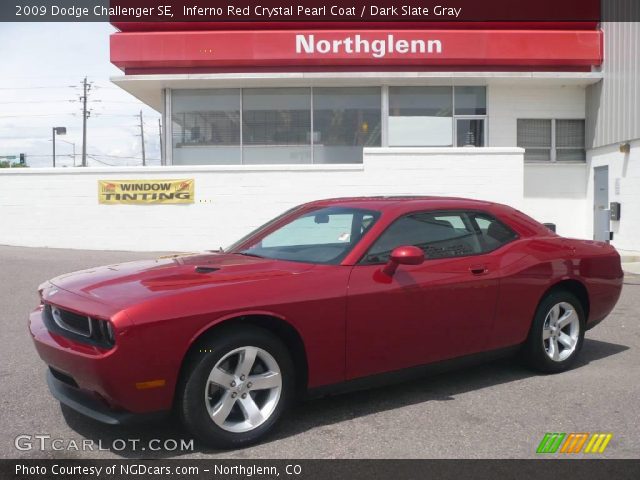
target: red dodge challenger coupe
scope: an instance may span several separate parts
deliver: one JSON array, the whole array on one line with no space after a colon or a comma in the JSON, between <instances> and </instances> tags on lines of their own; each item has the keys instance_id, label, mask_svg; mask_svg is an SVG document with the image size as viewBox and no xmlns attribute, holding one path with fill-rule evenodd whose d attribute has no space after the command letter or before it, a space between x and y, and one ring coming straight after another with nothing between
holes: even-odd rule
<instances>
[{"instance_id":1,"label":"red dodge challenger coupe","mask_svg":"<svg viewBox=\"0 0 640 480\"><path fill-rule=\"evenodd\" d=\"M62 403L98 421L113 424L175 410L189 431L204 442L217 447L240 447L259 440L274 426L292 400L298 395L356 388L421 373L516 350L531 367L550 374L571 368L582 346L584 335L610 313L620 295L623 277L619 254L607 243L563 238L512 207L482 201L432 197L371 197L317 201L294 208L261 227L222 252L180 256L94 268L58 277L40 286L41 305L30 315L30 331L39 355L48 366L48 385L53 395Z\"/></svg>"}]
</instances>

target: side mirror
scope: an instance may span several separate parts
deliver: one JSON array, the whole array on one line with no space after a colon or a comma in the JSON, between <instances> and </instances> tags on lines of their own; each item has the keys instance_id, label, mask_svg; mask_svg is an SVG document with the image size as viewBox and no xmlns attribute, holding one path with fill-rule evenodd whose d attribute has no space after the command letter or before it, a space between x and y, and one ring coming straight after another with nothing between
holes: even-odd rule
<instances>
[{"instance_id":1,"label":"side mirror","mask_svg":"<svg viewBox=\"0 0 640 480\"><path fill-rule=\"evenodd\" d=\"M382 270L383 273L390 277L394 275L399 265L418 265L424 262L425 258L423 250L414 246L401 246L394 249L391 253L389 260Z\"/></svg>"}]
</instances>

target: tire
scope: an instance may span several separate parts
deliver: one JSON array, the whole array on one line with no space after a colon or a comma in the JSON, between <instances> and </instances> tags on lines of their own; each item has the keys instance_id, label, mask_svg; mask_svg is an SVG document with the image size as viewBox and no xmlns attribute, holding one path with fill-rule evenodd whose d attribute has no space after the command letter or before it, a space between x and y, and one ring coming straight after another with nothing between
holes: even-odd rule
<instances>
[{"instance_id":1,"label":"tire","mask_svg":"<svg viewBox=\"0 0 640 480\"><path fill-rule=\"evenodd\" d=\"M292 399L294 388L294 370L290 355L282 341L267 330L250 325L219 329L197 344L190 353L190 359L186 365L177 401L178 414L187 430L202 442L212 447L224 449L241 448L259 441L272 430Z\"/></svg>"},{"instance_id":2,"label":"tire","mask_svg":"<svg viewBox=\"0 0 640 480\"><path fill-rule=\"evenodd\" d=\"M523 359L530 368L545 373L558 373L570 369L574 363L582 347L585 331L585 315L581 302L571 293L563 290L551 291L544 297L537 308L529 334L523 350Z\"/></svg>"}]
</instances>

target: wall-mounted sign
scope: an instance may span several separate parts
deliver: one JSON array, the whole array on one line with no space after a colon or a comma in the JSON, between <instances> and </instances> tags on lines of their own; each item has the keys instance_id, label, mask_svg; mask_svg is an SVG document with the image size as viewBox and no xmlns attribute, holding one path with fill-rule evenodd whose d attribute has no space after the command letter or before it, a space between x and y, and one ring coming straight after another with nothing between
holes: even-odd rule
<instances>
[{"instance_id":1,"label":"wall-mounted sign","mask_svg":"<svg viewBox=\"0 0 640 480\"><path fill-rule=\"evenodd\" d=\"M116 33L111 36L111 62L128 72L179 71L183 73L204 68L230 67L283 69L320 68L339 66L375 68L380 67L467 67L510 66L531 68L548 67L590 67L602 62L602 33L597 30L395 30L386 31L372 30L329 30L295 31L268 30L240 31L144 32Z\"/></svg>"},{"instance_id":2,"label":"wall-mounted sign","mask_svg":"<svg viewBox=\"0 0 640 480\"><path fill-rule=\"evenodd\" d=\"M98 180L98 191L99 203L104 204L177 204L194 203L194 179L166 179L162 180Z\"/></svg>"}]
</instances>

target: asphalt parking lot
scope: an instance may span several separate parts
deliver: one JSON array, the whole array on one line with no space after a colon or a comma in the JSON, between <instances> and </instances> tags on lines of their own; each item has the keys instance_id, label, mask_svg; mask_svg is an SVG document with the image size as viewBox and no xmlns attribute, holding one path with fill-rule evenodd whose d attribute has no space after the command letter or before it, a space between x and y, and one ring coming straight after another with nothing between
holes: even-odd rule
<instances>
[{"instance_id":1,"label":"asphalt parking lot","mask_svg":"<svg viewBox=\"0 0 640 480\"><path fill-rule=\"evenodd\" d=\"M297 406L284 420L273 436L260 445L237 451L212 451L195 442L193 451L172 451L172 440L190 439L173 420L129 428L104 426L60 406L49 394L44 380L45 367L36 354L26 327L27 313L37 305L36 287L42 281L59 274L91 266L157 256L149 253L81 251L0 247L0 310L1 334L0 458L64 457L69 458L468 458L534 458L536 447L546 432L611 432L614 436L603 456L611 458L637 458L640 453L640 346L640 277L628 279L617 307L608 319L588 333L578 366L570 372L551 376L539 376L525 369L513 360L504 360L395 386L312 401ZM65 445L93 440L94 451L17 450L14 440L19 435L48 435L53 439L62 439ZM139 448L123 447L117 439L140 439ZM156 448L169 439L169 449L154 451L144 447L152 439Z\"/></svg>"}]
</instances>

